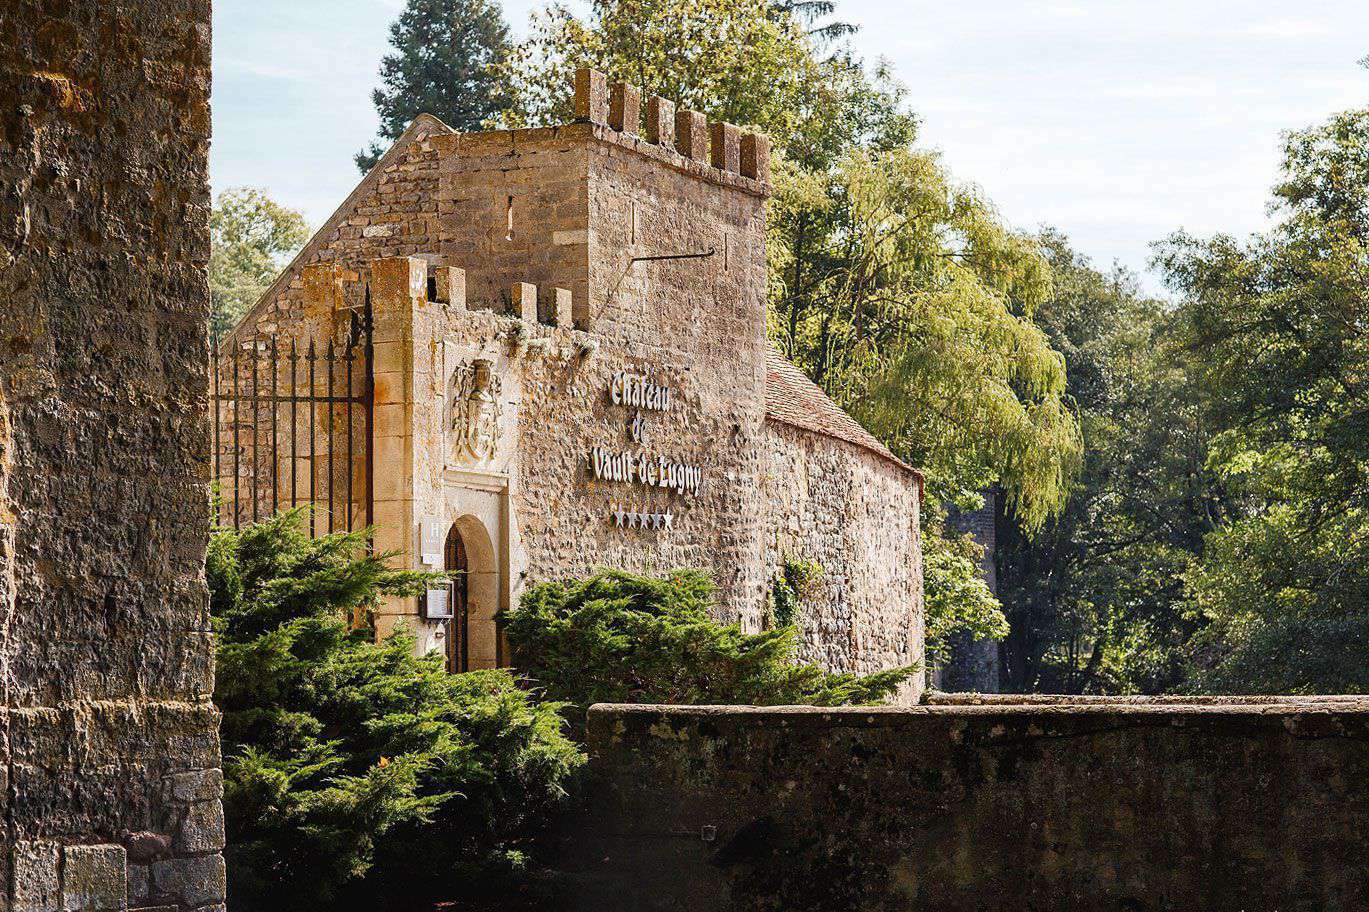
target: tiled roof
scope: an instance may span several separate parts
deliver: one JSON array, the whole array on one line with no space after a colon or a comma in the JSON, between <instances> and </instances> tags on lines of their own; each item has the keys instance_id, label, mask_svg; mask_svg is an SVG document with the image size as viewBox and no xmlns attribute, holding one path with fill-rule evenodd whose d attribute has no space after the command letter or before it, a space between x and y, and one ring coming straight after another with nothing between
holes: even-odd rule
<instances>
[{"instance_id":1,"label":"tiled roof","mask_svg":"<svg viewBox=\"0 0 1369 912\"><path fill-rule=\"evenodd\" d=\"M773 346L767 345L766 410L767 419L780 422L850 443L868 450L915 474L921 474L901 460L832 400L796 366L783 357Z\"/></svg>"}]
</instances>

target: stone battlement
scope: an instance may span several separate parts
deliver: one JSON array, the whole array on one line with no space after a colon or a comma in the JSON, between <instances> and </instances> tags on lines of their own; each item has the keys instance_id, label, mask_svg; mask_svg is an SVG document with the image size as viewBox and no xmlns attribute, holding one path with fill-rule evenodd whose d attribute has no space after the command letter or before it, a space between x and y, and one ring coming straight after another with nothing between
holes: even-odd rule
<instances>
[{"instance_id":1,"label":"stone battlement","mask_svg":"<svg viewBox=\"0 0 1369 912\"><path fill-rule=\"evenodd\" d=\"M638 87L622 82L609 82L604 73L583 68L577 71L575 81L574 108L577 122L610 128L597 138L620 143L637 151L645 151L643 143L691 162L711 166L712 171L698 171L700 176L718 179L728 176L739 176L756 182L755 190L768 192L770 156L770 140L762 134L742 133L737 126L724 122L709 122L702 113L677 107L675 102L653 95L646 100L644 131L642 127L641 91Z\"/></svg>"}]
</instances>

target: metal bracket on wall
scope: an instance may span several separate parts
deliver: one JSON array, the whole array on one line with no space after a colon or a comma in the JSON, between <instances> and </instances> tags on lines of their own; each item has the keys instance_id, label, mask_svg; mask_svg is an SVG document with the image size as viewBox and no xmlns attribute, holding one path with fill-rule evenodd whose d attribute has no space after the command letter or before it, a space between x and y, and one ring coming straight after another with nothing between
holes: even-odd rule
<instances>
[{"instance_id":1,"label":"metal bracket on wall","mask_svg":"<svg viewBox=\"0 0 1369 912\"><path fill-rule=\"evenodd\" d=\"M689 253L633 257L630 261L630 265L640 262L646 262L672 260L697 259L710 258L716 254L716 248L711 247L706 251Z\"/></svg>"}]
</instances>

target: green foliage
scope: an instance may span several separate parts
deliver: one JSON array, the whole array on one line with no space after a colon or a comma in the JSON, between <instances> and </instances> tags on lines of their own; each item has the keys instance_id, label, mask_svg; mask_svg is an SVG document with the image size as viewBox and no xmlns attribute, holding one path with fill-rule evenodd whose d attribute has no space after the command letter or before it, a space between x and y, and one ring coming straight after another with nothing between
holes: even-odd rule
<instances>
[{"instance_id":1,"label":"green foliage","mask_svg":"<svg viewBox=\"0 0 1369 912\"><path fill-rule=\"evenodd\" d=\"M382 904L469 895L471 879L491 881L523 863L530 829L563 794L563 782L584 758L564 736L556 703L538 703L503 670L448 675L439 656L414 657L412 639L402 631L377 643L371 628L352 629L347 620L371 608L382 595L413 595L430 575L391 570L384 555L366 554L364 533L338 534L310 540L302 528L300 511L292 511L240 531L220 530L212 538L207 565L218 648L215 702L222 711L228 866L235 909L375 908Z\"/></svg>"},{"instance_id":2,"label":"green foliage","mask_svg":"<svg viewBox=\"0 0 1369 912\"><path fill-rule=\"evenodd\" d=\"M979 566L983 556L983 548L969 535L947 536L939 518L926 524L931 533L923 537L923 557L926 652L930 660L939 662L946 659L952 635L963 633L973 640L1000 640L1008 634L1009 628L1000 603L980 574Z\"/></svg>"},{"instance_id":3,"label":"green foliage","mask_svg":"<svg viewBox=\"0 0 1369 912\"><path fill-rule=\"evenodd\" d=\"M390 43L394 52L383 57L380 70L382 87L373 91L373 101L380 118L381 138L390 141L396 140L419 114L432 114L460 132L480 130L504 115L514 99L504 71L511 46L500 6L492 0L409 0L390 29ZM387 149L377 141L354 157L362 173L370 170Z\"/></svg>"},{"instance_id":4,"label":"green foliage","mask_svg":"<svg viewBox=\"0 0 1369 912\"><path fill-rule=\"evenodd\" d=\"M1042 238L1055 279L1052 294L1034 311L1033 319L1068 363L1067 394L1080 415L1086 452L1082 471L1060 516L1029 535L1009 515L998 518L997 579L1012 631L1004 646L1003 685L1013 690L1075 693L1158 692L1178 686L1187 675L1184 645L1195 629L1183 608L1182 574L1201 552L1203 538L1227 512L1224 491L1204 465L1212 433L1203 413L1204 392L1194 378L1183 353L1174 350L1162 305L1143 296L1134 277L1119 269L1103 274L1073 252L1062 236L1048 231Z\"/></svg>"},{"instance_id":5,"label":"green foliage","mask_svg":"<svg viewBox=\"0 0 1369 912\"><path fill-rule=\"evenodd\" d=\"M814 598L821 583L824 571L820 563L786 555L772 580L770 592L770 611L775 625L781 627L797 626L801 607Z\"/></svg>"},{"instance_id":6,"label":"green foliage","mask_svg":"<svg viewBox=\"0 0 1369 912\"><path fill-rule=\"evenodd\" d=\"M272 201L263 190L248 188L231 188L220 193L210 216L211 246L209 277L211 296L211 337L217 339L233 328L241 317L258 301L288 259L301 248L308 238L308 226L302 214Z\"/></svg>"},{"instance_id":7,"label":"green foliage","mask_svg":"<svg viewBox=\"0 0 1369 912\"><path fill-rule=\"evenodd\" d=\"M1177 233L1161 249L1157 260L1184 301L1176 316L1175 336L1192 361L1196 381L1207 391L1205 418L1218 429L1208 453L1208 466L1234 494L1235 515L1208 536L1202 562L1186 576L1194 619L1208 628L1195 642L1199 673L1195 686L1208 689L1361 690L1366 678L1364 653L1349 646L1362 641L1363 617L1369 591L1369 321L1369 109L1341 113L1323 125L1286 137L1282 179L1275 192L1276 227L1243 243L1222 235L1205 241Z\"/></svg>"},{"instance_id":8,"label":"green foliage","mask_svg":"<svg viewBox=\"0 0 1369 912\"><path fill-rule=\"evenodd\" d=\"M578 17L565 6L553 2L534 18L532 33L511 57L509 69L519 89L522 120L528 123L562 123L571 116L572 75L577 66L592 66L711 117L761 130L776 143L776 153L807 168L827 166L854 143L882 136L886 145L898 138L911 138L914 119L898 108L902 93L882 66L872 76L842 48L825 56L818 53L850 28L842 23L817 23L831 12L830 3L780 1L763 8L752 0L593 0L587 17Z\"/></svg>"},{"instance_id":9,"label":"green foliage","mask_svg":"<svg viewBox=\"0 0 1369 912\"><path fill-rule=\"evenodd\" d=\"M582 709L595 702L776 705L793 704L833 705L877 703L891 695L915 670L909 667L865 676L826 673L817 666L793 664L797 633L792 626L748 635L737 624L721 625L709 616L716 590L710 577L698 571L676 570L658 578L603 570L584 580L547 583L531 587L505 621L514 664L542 687L549 698L564 701Z\"/></svg>"}]
</instances>

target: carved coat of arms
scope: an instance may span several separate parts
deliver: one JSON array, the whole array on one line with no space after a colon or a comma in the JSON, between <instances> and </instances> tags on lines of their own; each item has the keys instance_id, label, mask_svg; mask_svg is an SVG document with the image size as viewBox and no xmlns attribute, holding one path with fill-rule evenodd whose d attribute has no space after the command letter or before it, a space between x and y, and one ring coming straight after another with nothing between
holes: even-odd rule
<instances>
[{"instance_id":1,"label":"carved coat of arms","mask_svg":"<svg viewBox=\"0 0 1369 912\"><path fill-rule=\"evenodd\" d=\"M450 383L450 428L452 436L452 456L457 461L489 459L496 453L502 424L501 379L493 370L493 362L487 359L476 359L455 368Z\"/></svg>"}]
</instances>

